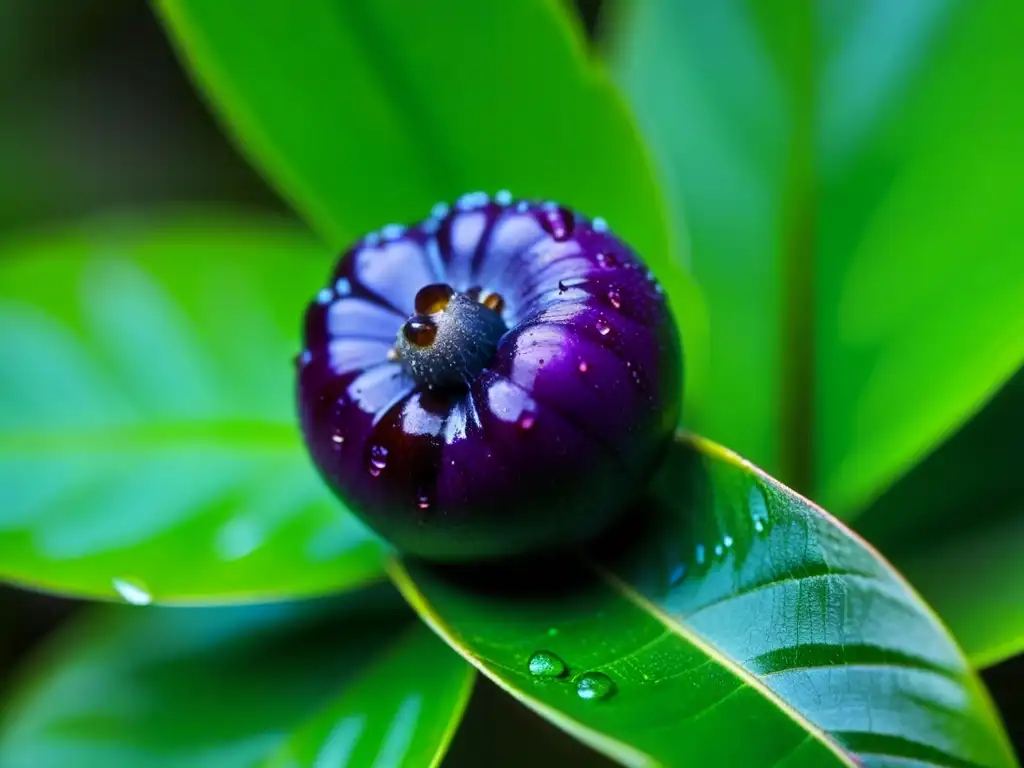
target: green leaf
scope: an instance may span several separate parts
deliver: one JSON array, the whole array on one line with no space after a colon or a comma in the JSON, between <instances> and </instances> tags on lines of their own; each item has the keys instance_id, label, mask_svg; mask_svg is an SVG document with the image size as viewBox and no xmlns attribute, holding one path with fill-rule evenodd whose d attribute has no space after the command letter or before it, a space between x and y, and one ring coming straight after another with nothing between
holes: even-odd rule
<instances>
[{"instance_id":1,"label":"green leaf","mask_svg":"<svg viewBox=\"0 0 1024 768\"><path fill-rule=\"evenodd\" d=\"M876 3L866 7L824 77L835 119L822 127L822 206L817 377L819 499L844 512L862 508L990 398L1024 361L1024 260L1020 256L1019 226L1024 210L1018 182L1024 171L1024 92L1008 85L1024 77L1024 4L1009 2L939 4L923 1L909 4ZM877 31L896 32L907 30L899 54L917 61L890 99L880 104L855 141L840 141L852 130L840 113L845 98L878 67ZM923 35L902 20L917 16L931 23Z\"/></svg>"},{"instance_id":2,"label":"green leaf","mask_svg":"<svg viewBox=\"0 0 1024 768\"><path fill-rule=\"evenodd\" d=\"M590 749L515 700L485 677L476 681L473 694L457 733L444 760L444 768L480 768L482 755L488 757L487 764L502 766L530 766L534 768L561 768L566 765L575 768L609 768L614 765L608 758Z\"/></svg>"},{"instance_id":3,"label":"green leaf","mask_svg":"<svg viewBox=\"0 0 1024 768\"><path fill-rule=\"evenodd\" d=\"M389 221L422 219L432 204L477 189L509 188L517 195L557 199L606 218L658 266L671 262L663 202L630 117L602 69L588 58L582 33L558 4L542 0L495 4L464 0L412 4L399 0L312 0L300 12L272 0L208 3L201 0L158 0L156 5L185 58L229 126L252 158L331 242L339 246Z\"/></svg>"},{"instance_id":4,"label":"green leaf","mask_svg":"<svg viewBox=\"0 0 1024 768\"><path fill-rule=\"evenodd\" d=\"M326 491L307 458L294 424L292 359L299 347L300 316L312 290L330 269L327 253L304 233L282 223L180 216L172 218L111 220L7 242L0 263L0 502L0 579L34 587L98 598L123 598L135 603L231 601L314 594L353 587L379 577L381 547Z\"/></svg>"},{"instance_id":5,"label":"green leaf","mask_svg":"<svg viewBox=\"0 0 1024 768\"><path fill-rule=\"evenodd\" d=\"M685 438L676 445L651 496L604 545L556 559L550 567L438 568L415 562L393 563L392 577L423 618L474 665L523 702L594 748L630 765L918 766L1016 766L996 715L977 677L935 616L877 554L826 513L734 455L701 439ZM540 650L557 656L567 668L564 677L532 676L529 663ZM579 685L595 672L606 675L614 687L606 697L581 698Z\"/></svg>"},{"instance_id":6,"label":"green leaf","mask_svg":"<svg viewBox=\"0 0 1024 768\"><path fill-rule=\"evenodd\" d=\"M783 267L793 241L796 216L813 214L813 209L795 210L797 189L787 190L791 175L790 158L807 149L797 144L804 137L792 113L799 97L798 57L808 46L807 32L794 22L796 11L781 14L767 3L744 3L737 0L648 0L623 3L608 27L613 35L613 68L657 156L677 220L686 222L692 271L704 294L709 328L709 371L703 398L693 404L694 428L734 448L774 472L779 472L783 365L782 297L785 289Z\"/></svg>"},{"instance_id":7,"label":"green leaf","mask_svg":"<svg viewBox=\"0 0 1024 768\"><path fill-rule=\"evenodd\" d=\"M1009 509L1005 520L990 523L961 535L897 555L896 561L906 575L921 591L950 627L976 667L987 667L1024 652L1024 612L1022 608L1022 585L1024 581L1024 560L1021 556L1021 543L1024 539L1024 502L1019 501ZM969 506L964 514L973 514L974 508Z\"/></svg>"},{"instance_id":8,"label":"green leaf","mask_svg":"<svg viewBox=\"0 0 1024 768\"><path fill-rule=\"evenodd\" d=\"M437 766L444 755L465 710L476 674L474 670L435 637L421 624L417 624L383 654L323 712L297 731L265 765L269 768L337 766L382 768L386 766Z\"/></svg>"},{"instance_id":9,"label":"green leaf","mask_svg":"<svg viewBox=\"0 0 1024 768\"><path fill-rule=\"evenodd\" d=\"M1017 223L1024 212L1024 200L1015 187L1024 167L1018 139L1024 130L1024 95L1006 85L1024 76L1024 52L1017 43L1024 26L1024 7L1009 3L862 0L846 3L804 1L784 15L768 0L647 0L622 5L621 35L613 39L612 60L658 157L678 215L688 215L694 274L706 295L711 351L706 398L695 404L696 426L775 471L846 517L858 512L995 392L1024 359L1024 316L1017 310L1024 291L1024 264L1017 245Z\"/></svg>"},{"instance_id":10,"label":"green leaf","mask_svg":"<svg viewBox=\"0 0 1024 768\"><path fill-rule=\"evenodd\" d=\"M354 757L348 765L398 765L405 756L423 757L424 766L438 759L465 704L473 674L466 664L421 626L409 626L407 614L391 604L361 596L340 601L248 607L187 609L114 607L102 609L72 624L29 669L25 682L4 709L0 730L0 763L8 768L142 766L204 768L249 767L277 753L294 758L285 765L336 765L345 748ZM431 707L413 706L428 699Z\"/></svg>"},{"instance_id":11,"label":"green leaf","mask_svg":"<svg viewBox=\"0 0 1024 768\"><path fill-rule=\"evenodd\" d=\"M1024 532L1024 474L1020 472L1021 436L1024 432L1024 368L973 419L869 507L857 520L857 529L878 545L939 611L974 664L985 667L1024 650L1024 612L1020 610L1024 564L1019 555L1019 543Z\"/></svg>"}]
</instances>

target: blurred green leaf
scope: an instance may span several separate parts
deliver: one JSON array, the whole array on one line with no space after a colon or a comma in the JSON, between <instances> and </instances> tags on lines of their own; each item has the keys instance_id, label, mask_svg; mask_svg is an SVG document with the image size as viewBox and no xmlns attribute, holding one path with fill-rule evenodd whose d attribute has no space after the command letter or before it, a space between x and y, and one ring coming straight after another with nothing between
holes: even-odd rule
<instances>
[{"instance_id":1,"label":"blurred green leaf","mask_svg":"<svg viewBox=\"0 0 1024 768\"><path fill-rule=\"evenodd\" d=\"M898 555L897 561L903 572L921 591L951 628L975 665L980 668L989 666L1024 652L1024 560L1021 556L1021 543L1024 539L1024 503L1019 502L1008 510L1006 520L989 523L956 537ZM972 508L965 508L965 514L972 514Z\"/></svg>"},{"instance_id":2,"label":"blurred green leaf","mask_svg":"<svg viewBox=\"0 0 1024 768\"><path fill-rule=\"evenodd\" d=\"M444 759L443 768L480 768L482 756L486 756L486 764L495 768L521 768L526 765L532 768L611 768L616 764L560 730L512 697L485 677L476 681L471 699L457 733Z\"/></svg>"},{"instance_id":3,"label":"blurred green leaf","mask_svg":"<svg viewBox=\"0 0 1024 768\"><path fill-rule=\"evenodd\" d=\"M646 0L622 5L621 35L613 39L615 68L661 161L678 210L685 208L690 225L693 269L707 301L711 355L706 398L695 406L700 427L815 494L846 517L858 511L991 396L1024 358L1024 259L1020 259L1016 226L1024 211L1016 180L1024 170L1024 96L1006 85L1024 77L1024 50L1017 44L1024 25L1024 7L1010 2L972 3L955 0L874 0L805 2L787 15L765 0Z\"/></svg>"},{"instance_id":4,"label":"blurred green leaf","mask_svg":"<svg viewBox=\"0 0 1024 768\"><path fill-rule=\"evenodd\" d=\"M1024 578L1024 564L1019 551L1024 532L1024 474L1020 470L1024 430L1024 368L977 415L866 510L857 520L858 530L875 542L940 612L975 665L987 666L1024 650L1024 613L1021 595Z\"/></svg>"},{"instance_id":5,"label":"blurred green leaf","mask_svg":"<svg viewBox=\"0 0 1024 768\"><path fill-rule=\"evenodd\" d=\"M0 542L0 579L49 590L142 603L250 600L330 592L358 585L379 576L381 547L326 491L306 456L294 424L292 359L299 348L300 316L312 290L330 269L327 253L305 234L282 223L180 216L171 219L106 221L28 237L0 247Z\"/></svg>"},{"instance_id":6,"label":"blurred green leaf","mask_svg":"<svg viewBox=\"0 0 1024 768\"><path fill-rule=\"evenodd\" d=\"M825 503L848 513L862 508L989 399L1024 361L1024 268L1019 233L1024 206L1019 180L1024 171L1024 90L1009 85L1024 79L1024 4L1012 2L876 2L866 3L853 21L833 20L852 31L826 69L822 85L826 109L820 135L822 176L817 377L819 496ZM913 62L904 81L870 111L847 107L861 84L879 70L879 31L891 37L903 33L902 45L893 51ZM925 30L905 22L916 15L928 24Z\"/></svg>"},{"instance_id":7,"label":"blurred green leaf","mask_svg":"<svg viewBox=\"0 0 1024 768\"><path fill-rule=\"evenodd\" d=\"M390 221L405 222L422 219L437 200L450 201L469 191L509 189L517 196L555 199L604 218L640 252L668 288L694 360L704 357L699 300L672 250L661 193L652 176L650 162L627 110L600 65L589 58L581 31L559 3L542 0L495 3L461 0L415 3L398 0L314 0L303 4L301 13L275 0L157 0L156 5L182 54L229 127L252 158L320 232L337 248Z\"/></svg>"},{"instance_id":8,"label":"blurred green leaf","mask_svg":"<svg viewBox=\"0 0 1024 768\"><path fill-rule=\"evenodd\" d=\"M466 664L422 627L409 625L407 614L393 602L384 605L364 595L353 599L252 607L186 609L117 607L102 609L71 625L29 669L23 684L0 714L0 764L8 768L110 768L114 766L247 768L283 749L293 758L290 765L339 765L345 753L354 757L348 765L398 765L406 755L426 756L425 765L443 751L453 724L459 719L472 676ZM428 699L431 707L413 706Z\"/></svg>"},{"instance_id":9,"label":"blurred green leaf","mask_svg":"<svg viewBox=\"0 0 1024 768\"><path fill-rule=\"evenodd\" d=\"M394 563L392 574L405 596L427 622L472 663L516 697L582 741L626 764L723 766L783 764L790 766L1010 766L1017 765L996 715L971 667L932 613L883 560L827 514L731 453L700 439L684 439L677 444L649 501L634 512L630 525L642 526L644 509L653 510L648 528L628 542L625 530L604 547L557 560L544 570L535 561L520 569L431 567L417 562ZM531 675L531 661L540 650L556 656L567 668L563 677ZM581 697L580 686L596 671L613 685L607 696Z\"/></svg>"},{"instance_id":10,"label":"blurred green leaf","mask_svg":"<svg viewBox=\"0 0 1024 768\"><path fill-rule=\"evenodd\" d=\"M678 220L685 217L692 271L705 296L709 329L709 374L703 398L693 404L694 428L730 446L777 474L783 467L779 444L783 369L782 299L785 288L782 268L800 216L813 216L813 209L796 210L798 192L792 166L795 155L809 151L797 142L807 137L796 116L808 78L799 59L809 44L808 32L792 21L796 13L779 14L775 4L726 0L710 3L699 0L641 0L620 3L621 10L607 26L612 37L614 69L659 159L664 182Z\"/></svg>"},{"instance_id":11,"label":"blurred green leaf","mask_svg":"<svg viewBox=\"0 0 1024 768\"><path fill-rule=\"evenodd\" d=\"M475 670L420 623L398 640L351 684L331 706L302 728L266 763L267 768L338 766L371 766L375 768L438 765L462 717L476 675Z\"/></svg>"}]
</instances>

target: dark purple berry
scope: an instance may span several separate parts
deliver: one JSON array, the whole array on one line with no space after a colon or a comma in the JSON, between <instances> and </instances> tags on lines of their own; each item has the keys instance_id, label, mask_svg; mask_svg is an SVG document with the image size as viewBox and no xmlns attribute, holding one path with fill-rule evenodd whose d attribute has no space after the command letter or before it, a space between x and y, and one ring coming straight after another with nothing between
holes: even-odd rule
<instances>
[{"instance_id":1,"label":"dark purple berry","mask_svg":"<svg viewBox=\"0 0 1024 768\"><path fill-rule=\"evenodd\" d=\"M364 238L341 257L330 282L307 310L298 384L300 418L307 445L320 472L335 491L359 516L400 550L431 559L450 561L517 555L594 536L643 490L677 423L682 391L680 346L665 298L637 256L603 222L556 205L514 201L504 192L491 199L479 192L462 197L453 207L438 205L429 219L408 228L391 225Z\"/></svg>"}]
</instances>

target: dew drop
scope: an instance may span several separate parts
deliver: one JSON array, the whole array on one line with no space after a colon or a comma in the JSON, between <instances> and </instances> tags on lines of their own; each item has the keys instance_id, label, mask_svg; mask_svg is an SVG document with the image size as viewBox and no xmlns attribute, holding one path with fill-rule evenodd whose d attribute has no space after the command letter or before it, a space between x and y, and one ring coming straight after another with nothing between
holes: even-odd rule
<instances>
[{"instance_id":1,"label":"dew drop","mask_svg":"<svg viewBox=\"0 0 1024 768\"><path fill-rule=\"evenodd\" d=\"M733 537L729 535L725 535L723 539L723 544L726 549L731 548L734 543Z\"/></svg>"},{"instance_id":2,"label":"dew drop","mask_svg":"<svg viewBox=\"0 0 1024 768\"><path fill-rule=\"evenodd\" d=\"M580 373L586 373L588 370L588 365L585 361L581 361L579 364L578 369Z\"/></svg>"},{"instance_id":3,"label":"dew drop","mask_svg":"<svg viewBox=\"0 0 1024 768\"><path fill-rule=\"evenodd\" d=\"M510 204L512 200L512 193L508 190L501 190L495 194L495 201L502 206L506 206Z\"/></svg>"},{"instance_id":4,"label":"dew drop","mask_svg":"<svg viewBox=\"0 0 1024 768\"><path fill-rule=\"evenodd\" d=\"M442 283L426 285L416 293L414 300L414 308L417 313L423 315L433 314L444 310L450 302L454 294L454 290L449 285Z\"/></svg>"},{"instance_id":5,"label":"dew drop","mask_svg":"<svg viewBox=\"0 0 1024 768\"><path fill-rule=\"evenodd\" d=\"M381 235L386 240L395 240L401 237L405 232L405 226L398 224L388 224L381 229Z\"/></svg>"},{"instance_id":6,"label":"dew drop","mask_svg":"<svg viewBox=\"0 0 1024 768\"><path fill-rule=\"evenodd\" d=\"M430 509L433 505L431 494L424 490L421 490L417 496L417 508L423 511Z\"/></svg>"},{"instance_id":7,"label":"dew drop","mask_svg":"<svg viewBox=\"0 0 1024 768\"><path fill-rule=\"evenodd\" d=\"M332 442L335 446L335 449L338 450L344 443L345 439L343 435L339 433L335 433L331 438Z\"/></svg>"},{"instance_id":8,"label":"dew drop","mask_svg":"<svg viewBox=\"0 0 1024 768\"><path fill-rule=\"evenodd\" d=\"M515 210L519 213L526 213L530 207L530 203L525 200L521 200L516 206Z\"/></svg>"},{"instance_id":9,"label":"dew drop","mask_svg":"<svg viewBox=\"0 0 1024 768\"><path fill-rule=\"evenodd\" d=\"M480 191L468 193L459 198L456 203L456 207L460 210L467 211L485 206L489 201L489 197L486 192Z\"/></svg>"},{"instance_id":10,"label":"dew drop","mask_svg":"<svg viewBox=\"0 0 1024 768\"><path fill-rule=\"evenodd\" d=\"M379 445L373 445L370 450L370 456L369 471L372 476L378 477L385 468L387 464L388 450L386 447Z\"/></svg>"},{"instance_id":11,"label":"dew drop","mask_svg":"<svg viewBox=\"0 0 1024 768\"><path fill-rule=\"evenodd\" d=\"M431 215L437 219L442 219L449 213L450 207L446 202L438 202L431 208Z\"/></svg>"},{"instance_id":12,"label":"dew drop","mask_svg":"<svg viewBox=\"0 0 1024 768\"><path fill-rule=\"evenodd\" d=\"M748 505L754 529L757 533L762 533L766 530L768 521L768 511L767 506L763 492L759 486L755 484L751 488L748 498Z\"/></svg>"},{"instance_id":13,"label":"dew drop","mask_svg":"<svg viewBox=\"0 0 1024 768\"><path fill-rule=\"evenodd\" d=\"M375 248L380 244L380 234L376 232L370 232L363 238L363 242L366 247Z\"/></svg>"},{"instance_id":14,"label":"dew drop","mask_svg":"<svg viewBox=\"0 0 1024 768\"><path fill-rule=\"evenodd\" d=\"M528 668L531 675L541 678L559 678L565 676L567 672L567 668L563 660L555 654L551 652L541 650L534 653L530 658L528 664Z\"/></svg>"},{"instance_id":15,"label":"dew drop","mask_svg":"<svg viewBox=\"0 0 1024 768\"><path fill-rule=\"evenodd\" d=\"M576 683L576 692L579 699L597 701L609 698L615 693L616 687L611 678L600 672L587 672L577 678Z\"/></svg>"},{"instance_id":16,"label":"dew drop","mask_svg":"<svg viewBox=\"0 0 1024 768\"><path fill-rule=\"evenodd\" d=\"M547 630L547 634L549 637L553 637L558 636L559 632L558 628L554 627L552 627Z\"/></svg>"},{"instance_id":17,"label":"dew drop","mask_svg":"<svg viewBox=\"0 0 1024 768\"><path fill-rule=\"evenodd\" d=\"M610 303L615 309L620 309L622 304L621 298L620 294L616 290L609 291L607 296Z\"/></svg>"},{"instance_id":18,"label":"dew drop","mask_svg":"<svg viewBox=\"0 0 1024 768\"><path fill-rule=\"evenodd\" d=\"M114 578L112 582L112 586L121 597L131 605L142 606L150 605L153 601L153 597L145 586L138 580L126 578Z\"/></svg>"},{"instance_id":19,"label":"dew drop","mask_svg":"<svg viewBox=\"0 0 1024 768\"><path fill-rule=\"evenodd\" d=\"M327 305L331 303L334 297L333 293L329 288L324 288L318 292L316 300L319 305Z\"/></svg>"},{"instance_id":20,"label":"dew drop","mask_svg":"<svg viewBox=\"0 0 1024 768\"><path fill-rule=\"evenodd\" d=\"M609 228L607 222L604 218L600 217L595 217L592 221L592 227L595 232L602 233L607 232Z\"/></svg>"},{"instance_id":21,"label":"dew drop","mask_svg":"<svg viewBox=\"0 0 1024 768\"><path fill-rule=\"evenodd\" d=\"M403 325L402 332L405 338L409 343L418 347L423 347L430 346L434 341L437 335L437 325L429 317L421 316L414 316Z\"/></svg>"},{"instance_id":22,"label":"dew drop","mask_svg":"<svg viewBox=\"0 0 1024 768\"><path fill-rule=\"evenodd\" d=\"M686 572L686 568L684 564L680 563L673 568L669 575L669 583L672 587L682 582Z\"/></svg>"},{"instance_id":23,"label":"dew drop","mask_svg":"<svg viewBox=\"0 0 1024 768\"><path fill-rule=\"evenodd\" d=\"M696 547L696 563L703 565L706 559L706 553L704 544L698 544Z\"/></svg>"},{"instance_id":24,"label":"dew drop","mask_svg":"<svg viewBox=\"0 0 1024 768\"><path fill-rule=\"evenodd\" d=\"M519 418L518 425L522 430L526 431L532 429L536 421L535 415L528 413L526 413Z\"/></svg>"},{"instance_id":25,"label":"dew drop","mask_svg":"<svg viewBox=\"0 0 1024 768\"><path fill-rule=\"evenodd\" d=\"M345 277L341 277L336 281L335 290L339 296L348 296L351 292L352 288L349 279Z\"/></svg>"},{"instance_id":26,"label":"dew drop","mask_svg":"<svg viewBox=\"0 0 1024 768\"><path fill-rule=\"evenodd\" d=\"M604 318L599 318L596 322L596 327L600 335L606 336L610 333L611 327Z\"/></svg>"},{"instance_id":27,"label":"dew drop","mask_svg":"<svg viewBox=\"0 0 1024 768\"><path fill-rule=\"evenodd\" d=\"M555 207L545 204L540 216L540 223L543 229L556 241L564 241L570 238L574 229L574 218L572 213L566 209Z\"/></svg>"},{"instance_id":28,"label":"dew drop","mask_svg":"<svg viewBox=\"0 0 1024 768\"><path fill-rule=\"evenodd\" d=\"M715 545L714 550L715 556L722 557L724 553L724 549L721 543Z\"/></svg>"}]
</instances>

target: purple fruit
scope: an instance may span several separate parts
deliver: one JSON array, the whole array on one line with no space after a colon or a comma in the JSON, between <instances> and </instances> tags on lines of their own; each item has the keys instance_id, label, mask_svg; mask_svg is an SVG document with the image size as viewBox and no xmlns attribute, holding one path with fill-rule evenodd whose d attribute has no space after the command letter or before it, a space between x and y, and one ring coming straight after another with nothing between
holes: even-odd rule
<instances>
[{"instance_id":1,"label":"purple fruit","mask_svg":"<svg viewBox=\"0 0 1024 768\"><path fill-rule=\"evenodd\" d=\"M473 193L451 206L436 205L431 217L409 228L391 225L364 238L342 256L330 282L307 310L298 386L301 427L316 466L337 495L370 526L403 552L445 562L517 555L592 537L642 492L676 427L682 394L680 344L662 290L629 247L608 231L606 224L558 206Z\"/></svg>"}]
</instances>

